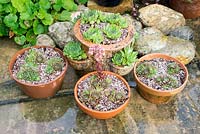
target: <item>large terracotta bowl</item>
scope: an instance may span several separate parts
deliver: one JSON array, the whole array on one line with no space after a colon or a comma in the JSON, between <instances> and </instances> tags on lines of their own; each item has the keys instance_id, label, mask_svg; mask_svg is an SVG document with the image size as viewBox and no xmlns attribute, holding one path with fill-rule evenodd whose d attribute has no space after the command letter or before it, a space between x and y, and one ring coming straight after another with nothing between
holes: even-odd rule
<instances>
[{"instance_id":1,"label":"large terracotta bowl","mask_svg":"<svg viewBox=\"0 0 200 134\"><path fill-rule=\"evenodd\" d=\"M191 18L195 18L200 16L200 0L192 0L192 2L188 2L187 0L170 0L169 3L172 8L177 11L182 13L183 14L185 18L189 19Z\"/></svg>"},{"instance_id":2,"label":"large terracotta bowl","mask_svg":"<svg viewBox=\"0 0 200 134\"><path fill-rule=\"evenodd\" d=\"M141 95L142 96L147 100L153 103L158 104L168 103L174 96L183 90L187 83L188 79L188 71L184 64L182 63L178 60L174 58L164 54L158 53L151 53L153 54L148 54L140 58L138 62L137 61L134 67L134 71L133 72L134 78L137 84L137 89ZM137 66L141 61L154 59L156 58L160 58L168 60L172 60L178 63L185 72L186 75L183 84L179 87L175 89L171 90L163 91L157 90L147 86L147 85L140 81L138 77L137 78L136 69Z\"/></svg>"},{"instance_id":3,"label":"large terracotta bowl","mask_svg":"<svg viewBox=\"0 0 200 134\"><path fill-rule=\"evenodd\" d=\"M86 49L86 52L91 46L96 45L101 45L102 47L106 52L106 57L112 57L112 53L115 52L119 51L120 50L129 45L132 41L134 33L134 29L132 25L129 25L128 29L128 33L127 37L123 40L117 43L108 45L96 44L92 42L85 40L80 30L80 25L81 21L79 20L75 23L74 28L74 34L77 39L83 44L84 49Z\"/></svg>"},{"instance_id":4,"label":"large terracotta bowl","mask_svg":"<svg viewBox=\"0 0 200 134\"><path fill-rule=\"evenodd\" d=\"M111 118L115 116L125 109L125 108L127 105L130 99L130 88L128 84L124 78L123 77L112 72L107 71L103 71L103 73L116 76L118 78L123 81L123 83L127 86L128 92L128 100L126 100L126 102L116 109L109 111L99 111L91 109L86 106L82 104L78 98L78 84L89 76L96 74L98 73L95 71L93 72L91 72L85 75L79 79L75 86L74 91L74 96L77 103L79 107L82 111L95 118L100 119L106 119Z\"/></svg>"},{"instance_id":5,"label":"large terracotta bowl","mask_svg":"<svg viewBox=\"0 0 200 134\"><path fill-rule=\"evenodd\" d=\"M18 56L23 55L25 51L31 49L29 48L25 48L20 50L11 58L9 65L9 71L11 78L13 78L16 82L21 88L25 94L33 98L44 98L51 97L61 88L62 84L63 81L68 67L68 63L64 56L63 57L62 51L56 48L53 49L58 52L64 60L65 61L65 65L64 69L60 75L58 77L51 81L44 84L33 84L25 83L19 80L15 77L13 75L12 70L15 62ZM45 46L34 46L34 48L45 48Z\"/></svg>"}]
</instances>

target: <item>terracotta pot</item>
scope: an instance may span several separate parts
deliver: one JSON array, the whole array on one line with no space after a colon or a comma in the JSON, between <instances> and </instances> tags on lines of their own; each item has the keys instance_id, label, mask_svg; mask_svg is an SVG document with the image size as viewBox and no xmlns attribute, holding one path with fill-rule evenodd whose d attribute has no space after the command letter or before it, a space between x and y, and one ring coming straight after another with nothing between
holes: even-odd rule
<instances>
[{"instance_id":1,"label":"terracotta pot","mask_svg":"<svg viewBox=\"0 0 200 134\"><path fill-rule=\"evenodd\" d=\"M98 4L101 6L109 7L113 7L119 5L122 0L95 0L97 1L97 5Z\"/></svg>"},{"instance_id":2,"label":"terracotta pot","mask_svg":"<svg viewBox=\"0 0 200 134\"><path fill-rule=\"evenodd\" d=\"M133 73L135 81L136 81L139 93L147 100L153 103L158 104L168 103L175 95L183 90L186 85L186 84L188 80L188 73L187 69L183 63L182 63L178 60L174 58L164 54L156 53L151 53L153 54L148 54L140 58L138 62L135 64ZM184 82L181 86L175 89L171 90L163 91L157 90L147 86L147 85L141 82L138 78L136 74L136 68L137 66L141 61L154 59L155 58L162 58L168 60L172 60L178 63L185 72L186 74Z\"/></svg>"},{"instance_id":3,"label":"terracotta pot","mask_svg":"<svg viewBox=\"0 0 200 134\"><path fill-rule=\"evenodd\" d=\"M127 37L123 40L119 42L114 44L108 45L97 44L95 45L101 45L104 49L106 53L106 57L108 58L112 57L112 53L115 52L119 51L120 50L129 45L132 41L133 36L134 32L133 26L131 25L129 25L128 29L128 33ZM80 20L79 20L75 23L74 27L73 31L74 30L75 37L82 43L85 50L88 51L89 47L93 46L95 43L85 40L80 30Z\"/></svg>"},{"instance_id":4,"label":"terracotta pot","mask_svg":"<svg viewBox=\"0 0 200 134\"><path fill-rule=\"evenodd\" d=\"M188 2L185 0L170 0L169 3L172 8L177 11L182 13L183 14L185 18L189 19L191 18L195 18L200 16L200 1L198 0L192 0L192 2Z\"/></svg>"},{"instance_id":5,"label":"terracotta pot","mask_svg":"<svg viewBox=\"0 0 200 134\"><path fill-rule=\"evenodd\" d=\"M115 74L115 73L107 71L103 71L103 73L116 76L117 78L121 79L126 86L127 86L128 92L128 100L126 100L126 102L122 105L116 109L109 111L100 111L94 110L89 108L84 105L79 101L77 93L78 91L78 84L89 76L92 75L96 74L97 72L95 71L93 72L91 72L85 75L79 79L75 86L74 91L74 96L77 103L79 107L82 111L95 118L100 119L106 119L111 118L115 116L121 112L123 110L124 110L128 103L130 99L130 88L128 84L124 78L119 75Z\"/></svg>"},{"instance_id":6,"label":"terracotta pot","mask_svg":"<svg viewBox=\"0 0 200 134\"><path fill-rule=\"evenodd\" d=\"M89 68L92 64L92 61L90 59L80 60L73 60L69 58L67 58L68 61L71 66L76 70L85 70Z\"/></svg>"},{"instance_id":7,"label":"terracotta pot","mask_svg":"<svg viewBox=\"0 0 200 134\"><path fill-rule=\"evenodd\" d=\"M62 72L58 77L51 81L47 83L43 84L33 84L25 83L21 81L14 77L12 72L13 66L18 56L22 55L26 50L31 49L29 48L24 48L17 52L11 59L9 65L9 71L11 76L21 88L24 92L27 95L33 98L45 98L53 96L56 92L56 91L60 89L62 85L66 71L67 71L68 63L65 57L63 56L62 51L56 48L53 49L58 52L62 57L64 60L66 64L63 71ZM34 48L43 48L46 46L34 46Z\"/></svg>"},{"instance_id":8,"label":"terracotta pot","mask_svg":"<svg viewBox=\"0 0 200 134\"><path fill-rule=\"evenodd\" d=\"M134 66L135 62L133 63L129 66L119 66L112 63L110 63L111 71L118 74L122 76L129 74L132 70Z\"/></svg>"}]
</instances>

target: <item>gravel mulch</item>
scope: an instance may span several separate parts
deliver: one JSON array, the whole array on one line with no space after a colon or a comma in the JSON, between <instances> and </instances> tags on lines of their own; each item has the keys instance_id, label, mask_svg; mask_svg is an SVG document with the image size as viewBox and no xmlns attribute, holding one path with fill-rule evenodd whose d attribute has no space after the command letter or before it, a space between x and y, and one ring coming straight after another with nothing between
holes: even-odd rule
<instances>
[{"instance_id":1,"label":"gravel mulch","mask_svg":"<svg viewBox=\"0 0 200 134\"><path fill-rule=\"evenodd\" d=\"M50 74L45 73L45 69L47 65L44 63L37 63L39 70L40 77L40 81L34 81L20 80L22 82L30 84L41 84L49 82L53 80L61 74L64 69L66 63L65 63L60 54L53 49L51 48L30 48L33 49L42 53L44 58L47 60L52 58L55 57L60 57L62 59L63 65L62 70L53 72L54 73ZM17 80L17 73L19 72L20 68L24 63L25 65L25 57L27 56L28 52L30 49L28 51L24 51L26 52L22 55L18 56L16 61L13 67L12 73L13 71L13 75Z\"/></svg>"},{"instance_id":2,"label":"gravel mulch","mask_svg":"<svg viewBox=\"0 0 200 134\"><path fill-rule=\"evenodd\" d=\"M144 62L149 63L156 67L157 68L157 72L156 72L155 76L151 77L153 78L148 78L144 76L140 76L137 74L138 77L140 81L147 85L148 86L154 89L160 90L163 91L167 90L171 90L175 89L179 87L184 83L186 75L183 69L182 70L181 68L179 72L174 74L170 74L170 78L171 77L177 81L177 83L176 87L172 88L166 88L161 86L163 85L161 85L156 82L156 78L160 76L167 77L165 76L169 76L169 74L167 72L167 68L170 62L171 63L175 61L160 59L162 58L157 58L155 59L141 62L140 64ZM138 65L137 66L138 68ZM179 66L180 68L180 65Z\"/></svg>"},{"instance_id":3,"label":"gravel mulch","mask_svg":"<svg viewBox=\"0 0 200 134\"><path fill-rule=\"evenodd\" d=\"M111 75L106 75L106 77L112 80L112 81L106 89L103 89L103 90L102 94L101 94L99 99L96 100L94 104L89 103L90 99L88 99L83 102L84 101L80 98L80 94L86 90L90 88L91 88L91 83L90 78L91 80L92 75L87 78L79 83L78 86L78 97L81 102L82 103L89 108L94 110L101 111L108 111L113 110L119 107L127 101L128 97L128 90L125 84L120 79L115 76ZM123 99L112 101L108 98L110 96L105 94L105 91L113 91L111 90L116 90L117 92L121 92L125 93L125 95ZM92 89L95 90L97 89ZM99 82L101 82L100 80Z\"/></svg>"},{"instance_id":4,"label":"gravel mulch","mask_svg":"<svg viewBox=\"0 0 200 134\"><path fill-rule=\"evenodd\" d=\"M128 29L126 28L122 29L121 30L122 34L120 38L116 39L111 39L107 38L105 34L103 35L104 37L104 41L101 43L104 45L108 45L117 43L125 39L128 35ZM81 23L80 28L82 34L88 30L91 26L90 24L82 24ZM108 24L106 23L102 23L96 24L97 23L93 24L95 26L93 27L97 27L101 29L102 29Z\"/></svg>"}]
</instances>

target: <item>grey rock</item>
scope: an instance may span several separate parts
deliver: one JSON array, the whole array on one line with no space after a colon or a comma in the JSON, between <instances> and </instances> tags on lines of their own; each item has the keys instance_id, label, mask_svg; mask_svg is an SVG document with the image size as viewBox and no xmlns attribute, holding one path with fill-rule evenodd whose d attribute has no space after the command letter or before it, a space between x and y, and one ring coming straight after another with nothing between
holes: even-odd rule
<instances>
[{"instance_id":1,"label":"grey rock","mask_svg":"<svg viewBox=\"0 0 200 134\"><path fill-rule=\"evenodd\" d=\"M193 42L175 37L169 36L165 36L161 31L157 29L152 27L147 27L149 28L145 28L139 32L139 37L136 41L135 45L135 49L140 53L142 54L157 53L161 53L169 55L178 59L184 63L185 64L187 64L194 58L195 54L195 46L193 43Z\"/></svg>"},{"instance_id":2,"label":"grey rock","mask_svg":"<svg viewBox=\"0 0 200 134\"><path fill-rule=\"evenodd\" d=\"M73 24L70 22L58 22L56 23L55 23L49 27L49 33L48 33L49 35L55 42L59 47L63 49L66 43L70 41L74 40L73 28Z\"/></svg>"},{"instance_id":3,"label":"grey rock","mask_svg":"<svg viewBox=\"0 0 200 134\"><path fill-rule=\"evenodd\" d=\"M182 62L182 63L187 64L190 62L191 62L195 55L195 46L193 42L186 40L175 37L169 37L171 36L167 37L166 35L167 39L167 46L159 50L153 52L156 52L166 54L178 59Z\"/></svg>"},{"instance_id":4,"label":"grey rock","mask_svg":"<svg viewBox=\"0 0 200 134\"><path fill-rule=\"evenodd\" d=\"M135 48L139 53L146 54L151 53L157 50L159 50L165 47L166 47L167 43L166 37L165 36L161 31L157 29L152 27L150 27L142 29L139 33L139 35L138 40L137 38L135 44Z\"/></svg>"},{"instance_id":5,"label":"grey rock","mask_svg":"<svg viewBox=\"0 0 200 134\"><path fill-rule=\"evenodd\" d=\"M128 14L126 14L122 16L124 17L128 20L129 24L132 24L137 32L139 32L142 28L142 23L141 22L134 19L133 18L133 17Z\"/></svg>"},{"instance_id":6,"label":"grey rock","mask_svg":"<svg viewBox=\"0 0 200 134\"><path fill-rule=\"evenodd\" d=\"M179 27L170 32L169 35L172 36L180 38L187 40L193 40L194 36L194 31L188 26L182 26L180 27Z\"/></svg>"},{"instance_id":7,"label":"grey rock","mask_svg":"<svg viewBox=\"0 0 200 134\"><path fill-rule=\"evenodd\" d=\"M37 39L36 44L36 45L41 46L48 46L55 47L55 43L54 42L52 38L51 40L51 36L50 38L47 34L42 34L38 35L36 39Z\"/></svg>"},{"instance_id":8,"label":"grey rock","mask_svg":"<svg viewBox=\"0 0 200 134\"><path fill-rule=\"evenodd\" d=\"M153 4L148 6L147 6L140 9L139 12L139 17L144 25L147 26L151 26L155 27L160 30L164 33L167 34L171 31L178 27L186 25L185 24L185 19L182 14L171 9L162 5L157 4Z\"/></svg>"}]
</instances>

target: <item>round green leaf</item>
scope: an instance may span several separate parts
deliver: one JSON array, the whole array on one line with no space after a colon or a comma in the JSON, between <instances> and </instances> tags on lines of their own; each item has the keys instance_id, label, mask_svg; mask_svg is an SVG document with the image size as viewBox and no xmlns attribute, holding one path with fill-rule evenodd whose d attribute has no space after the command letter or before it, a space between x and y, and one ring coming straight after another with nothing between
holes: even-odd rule
<instances>
[{"instance_id":1,"label":"round green leaf","mask_svg":"<svg viewBox=\"0 0 200 134\"><path fill-rule=\"evenodd\" d=\"M18 17L17 16L13 14L8 14L10 15L5 16L4 20L3 20L6 26L12 28L13 29L17 29L18 25L16 22L17 22Z\"/></svg>"},{"instance_id":2,"label":"round green leaf","mask_svg":"<svg viewBox=\"0 0 200 134\"><path fill-rule=\"evenodd\" d=\"M53 18L51 14L46 14L45 18L42 20L42 23L45 25L51 25L53 22Z\"/></svg>"},{"instance_id":3,"label":"round green leaf","mask_svg":"<svg viewBox=\"0 0 200 134\"><path fill-rule=\"evenodd\" d=\"M33 24L33 28L34 34L38 35L39 34L44 33L44 27L41 23L40 24L38 20L35 20Z\"/></svg>"},{"instance_id":4,"label":"round green leaf","mask_svg":"<svg viewBox=\"0 0 200 134\"><path fill-rule=\"evenodd\" d=\"M69 11L65 10L61 12L62 13L57 15L57 19L61 21L71 20L71 13Z\"/></svg>"},{"instance_id":5,"label":"round green leaf","mask_svg":"<svg viewBox=\"0 0 200 134\"><path fill-rule=\"evenodd\" d=\"M15 42L20 45L24 45L25 41L26 43L26 38L23 34L22 36L18 36L14 38Z\"/></svg>"}]
</instances>

